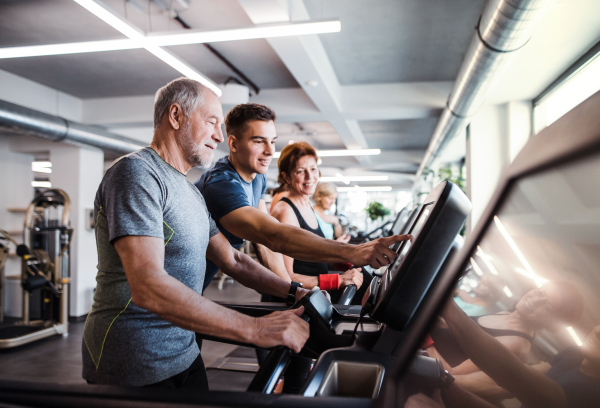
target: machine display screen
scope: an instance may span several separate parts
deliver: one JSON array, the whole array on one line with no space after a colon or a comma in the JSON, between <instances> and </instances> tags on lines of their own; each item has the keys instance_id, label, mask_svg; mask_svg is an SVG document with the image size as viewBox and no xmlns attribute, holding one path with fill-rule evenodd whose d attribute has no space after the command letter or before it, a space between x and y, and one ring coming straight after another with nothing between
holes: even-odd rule
<instances>
[{"instance_id":1,"label":"machine display screen","mask_svg":"<svg viewBox=\"0 0 600 408\"><path fill-rule=\"evenodd\" d=\"M432 201L427 203L423 204L418 214L407 233L416 238L426 220L435 201ZM396 250L398 256L392 265L389 266L386 275L386 281L391 282L403 259L408 252L411 246L411 241L402 241Z\"/></svg>"}]
</instances>

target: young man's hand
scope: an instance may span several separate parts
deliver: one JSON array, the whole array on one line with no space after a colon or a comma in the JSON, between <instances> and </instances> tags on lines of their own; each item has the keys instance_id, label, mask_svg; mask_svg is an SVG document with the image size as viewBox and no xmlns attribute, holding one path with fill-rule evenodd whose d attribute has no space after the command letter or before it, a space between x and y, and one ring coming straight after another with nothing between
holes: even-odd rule
<instances>
[{"instance_id":1,"label":"young man's hand","mask_svg":"<svg viewBox=\"0 0 600 408\"><path fill-rule=\"evenodd\" d=\"M397 254L389 248L391 246L397 242L409 240L413 238L411 235L395 235L389 237L381 238L356 246L352 251L352 259L347 260L357 266L363 266L368 265L376 269L389 264L396 258Z\"/></svg>"},{"instance_id":2,"label":"young man's hand","mask_svg":"<svg viewBox=\"0 0 600 408\"><path fill-rule=\"evenodd\" d=\"M277 311L263 317L256 318L250 342L262 348L270 348L282 345L291 349L296 353L299 353L307 340L309 336L309 324L304 320L299 317L304 311L304 306L297 309L286 311Z\"/></svg>"},{"instance_id":3,"label":"young man's hand","mask_svg":"<svg viewBox=\"0 0 600 408\"><path fill-rule=\"evenodd\" d=\"M356 268L346 271L344 274L340 275L340 288L346 287L350 285L354 285L358 288L362 287L363 277L362 272L360 268Z\"/></svg>"}]
</instances>

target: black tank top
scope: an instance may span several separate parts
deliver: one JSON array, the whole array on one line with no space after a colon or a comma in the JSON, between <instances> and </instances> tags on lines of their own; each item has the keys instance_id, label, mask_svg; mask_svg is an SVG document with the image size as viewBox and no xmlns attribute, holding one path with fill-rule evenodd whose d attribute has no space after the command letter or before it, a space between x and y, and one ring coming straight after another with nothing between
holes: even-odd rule
<instances>
[{"instance_id":1,"label":"black tank top","mask_svg":"<svg viewBox=\"0 0 600 408\"><path fill-rule=\"evenodd\" d=\"M431 329L430 335L434 343L436 349L447 363L452 367L457 366L468 359L468 357L457 341L452 332L449 328L438 328ZM479 326L484 331L494 337L511 336L516 336L524 338L531 343L533 341L533 337L525 333L519 331L504 329L495 329L482 326L478 321L481 316L470 316Z\"/></svg>"},{"instance_id":2,"label":"black tank top","mask_svg":"<svg viewBox=\"0 0 600 408\"><path fill-rule=\"evenodd\" d=\"M293 267L293 271L296 273L309 276L317 276L321 274L328 274L328 267L326 263L318 262L310 262L298 260L294 260ZM311 228L305 221L297 207L286 197L285 197L280 200L287 203L293 210L299 223L300 228L313 233L321 237L325 238L323 233L319 226L315 229Z\"/></svg>"}]
</instances>

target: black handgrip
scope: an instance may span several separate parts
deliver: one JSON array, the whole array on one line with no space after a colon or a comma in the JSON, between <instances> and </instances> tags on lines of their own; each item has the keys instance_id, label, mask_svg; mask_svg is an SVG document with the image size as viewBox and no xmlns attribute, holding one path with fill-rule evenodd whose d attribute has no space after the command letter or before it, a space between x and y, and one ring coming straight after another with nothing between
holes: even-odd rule
<instances>
[{"instance_id":1,"label":"black handgrip","mask_svg":"<svg viewBox=\"0 0 600 408\"><path fill-rule=\"evenodd\" d=\"M343 292L339 299L338 304L345 305L350 305L355 295L357 290L357 286L353 284L346 287Z\"/></svg>"},{"instance_id":2,"label":"black handgrip","mask_svg":"<svg viewBox=\"0 0 600 408\"><path fill-rule=\"evenodd\" d=\"M293 352L288 348L283 346L279 346L272 349L258 371L247 390L249 392L258 392L266 394L271 394L277 384L277 382L280 377L289 363Z\"/></svg>"},{"instance_id":3,"label":"black handgrip","mask_svg":"<svg viewBox=\"0 0 600 408\"><path fill-rule=\"evenodd\" d=\"M22 244L21 244L16 247L16 253L19 257L23 258L26 255L31 255L31 253L29 249L26 245Z\"/></svg>"}]
</instances>

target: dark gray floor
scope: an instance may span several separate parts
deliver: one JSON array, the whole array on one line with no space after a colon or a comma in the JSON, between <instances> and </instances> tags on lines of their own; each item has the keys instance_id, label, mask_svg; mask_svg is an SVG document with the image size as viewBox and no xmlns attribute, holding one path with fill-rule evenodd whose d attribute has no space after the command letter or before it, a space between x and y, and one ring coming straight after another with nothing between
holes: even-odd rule
<instances>
[{"instance_id":1,"label":"dark gray floor","mask_svg":"<svg viewBox=\"0 0 600 408\"><path fill-rule=\"evenodd\" d=\"M86 384L81 377L82 364L81 359L81 344L84 322L69 324L69 337L55 336L12 349L0 349L0 380L11 380L47 383L74 384ZM207 370L210 389L219 390L244 391L249 384L254 374L211 369ZM238 283L225 283L222 292L217 289L217 282L213 282L204 295L213 300L226 300L240 302L255 302L260 300L260 295L254 291L246 288ZM201 352L206 366L210 367L216 360L236 351L237 346L220 343L205 341ZM246 350L245 355L253 355Z\"/></svg>"}]
</instances>

